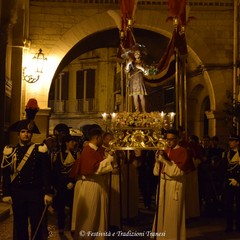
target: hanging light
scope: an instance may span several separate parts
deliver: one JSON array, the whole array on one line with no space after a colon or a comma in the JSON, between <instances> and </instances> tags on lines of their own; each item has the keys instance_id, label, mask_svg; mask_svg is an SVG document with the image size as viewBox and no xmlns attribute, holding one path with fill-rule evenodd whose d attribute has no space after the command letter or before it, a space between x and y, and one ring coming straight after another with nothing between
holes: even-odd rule
<instances>
[{"instance_id":1,"label":"hanging light","mask_svg":"<svg viewBox=\"0 0 240 240\"><path fill-rule=\"evenodd\" d=\"M27 67L24 67L23 70L23 79L29 83L34 83L38 81L40 77L43 72L43 70L44 64L47 59L48 58L45 58L44 54L42 50L43 49L39 49L39 52L35 54L32 60L33 60L33 64L34 68L32 75L30 72L28 75L27 71Z\"/></svg>"}]
</instances>

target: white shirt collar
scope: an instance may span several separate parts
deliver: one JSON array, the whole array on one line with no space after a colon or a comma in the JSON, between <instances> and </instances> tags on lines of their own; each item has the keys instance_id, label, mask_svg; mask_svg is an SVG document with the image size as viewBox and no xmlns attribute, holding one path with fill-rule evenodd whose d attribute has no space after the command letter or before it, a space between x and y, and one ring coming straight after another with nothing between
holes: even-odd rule
<instances>
[{"instance_id":1,"label":"white shirt collar","mask_svg":"<svg viewBox=\"0 0 240 240\"><path fill-rule=\"evenodd\" d=\"M98 147L95 145L91 143L89 143L89 146L96 151L97 151Z\"/></svg>"},{"instance_id":2,"label":"white shirt collar","mask_svg":"<svg viewBox=\"0 0 240 240\"><path fill-rule=\"evenodd\" d=\"M178 144L172 149L178 149L180 146Z\"/></svg>"}]
</instances>

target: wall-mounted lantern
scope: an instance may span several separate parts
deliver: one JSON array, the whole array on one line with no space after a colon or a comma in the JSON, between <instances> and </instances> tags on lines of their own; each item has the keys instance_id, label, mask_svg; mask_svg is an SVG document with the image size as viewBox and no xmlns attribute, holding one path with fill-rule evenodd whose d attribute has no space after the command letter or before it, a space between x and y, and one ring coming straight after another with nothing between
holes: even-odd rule
<instances>
[{"instance_id":1,"label":"wall-mounted lantern","mask_svg":"<svg viewBox=\"0 0 240 240\"><path fill-rule=\"evenodd\" d=\"M30 83L34 83L38 81L39 80L41 75L43 72L43 70L44 64L47 59L48 58L45 58L44 54L42 50L43 49L39 49L39 52L35 54L33 58L32 59L33 63L31 65L33 66L34 70L32 70L33 73L31 74L30 72L28 75L28 70L26 65L23 69L23 78L26 82Z\"/></svg>"}]
</instances>

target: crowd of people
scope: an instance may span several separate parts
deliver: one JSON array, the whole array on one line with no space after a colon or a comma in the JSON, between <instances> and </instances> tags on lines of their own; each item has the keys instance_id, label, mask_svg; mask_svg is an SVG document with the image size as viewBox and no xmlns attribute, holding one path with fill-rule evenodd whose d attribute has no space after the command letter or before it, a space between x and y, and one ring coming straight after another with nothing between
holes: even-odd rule
<instances>
[{"instance_id":1,"label":"crowd of people","mask_svg":"<svg viewBox=\"0 0 240 240\"><path fill-rule=\"evenodd\" d=\"M43 240L48 238L47 225L48 210L49 206L56 212L59 234L63 235L67 228L70 228L73 239L106 239L104 232L122 230L122 219L132 219L138 214L138 205L139 191L142 193L145 209L155 209L155 215L151 230L153 239L165 239L186 240L186 220L198 217L202 214L214 215L220 212L225 214L226 220L226 232L240 231L240 174L239 139L238 135L231 135L228 140L228 149L219 148L219 140L217 136L211 137L205 135L201 141L194 135L187 135L182 127L178 130L170 129L165 133L166 148L155 151L149 150L138 150L126 152L118 150L113 152L110 148L110 143L114 137L111 133L105 132L97 124L89 125L81 141L70 135L69 128L66 124L59 124L54 127L53 136L48 137L40 144L31 143L32 134L38 134L39 130L33 120L24 119L15 123L11 130L18 132L19 143L15 146L5 146L3 153L4 157L1 165L3 180L3 201L12 204L14 220L14 240L29 240L29 222L31 231L31 240ZM155 198L155 204L151 201Z\"/></svg>"}]
</instances>

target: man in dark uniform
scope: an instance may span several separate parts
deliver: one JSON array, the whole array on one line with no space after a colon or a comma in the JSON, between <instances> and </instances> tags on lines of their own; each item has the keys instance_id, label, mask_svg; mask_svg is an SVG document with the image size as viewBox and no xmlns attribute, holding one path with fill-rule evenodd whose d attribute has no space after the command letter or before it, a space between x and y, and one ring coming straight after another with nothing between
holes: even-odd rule
<instances>
[{"instance_id":1,"label":"man in dark uniform","mask_svg":"<svg viewBox=\"0 0 240 240\"><path fill-rule=\"evenodd\" d=\"M238 135L233 135L229 137L229 150L225 153L222 164L226 165L221 167L225 168L225 189L224 193L225 202L226 224L226 232L230 232L233 231L234 220L235 220L236 230L236 231L240 231L240 186L239 188L240 180L240 157L239 144L240 140ZM236 203L236 213L234 213L234 207Z\"/></svg>"},{"instance_id":2,"label":"man in dark uniform","mask_svg":"<svg viewBox=\"0 0 240 240\"><path fill-rule=\"evenodd\" d=\"M69 223L71 224L72 209L73 201L74 185L75 181L69 177L69 174L73 165L75 161L79 156L80 152L74 152L76 143L75 139L70 134L63 137L62 142L61 150L57 152L54 156L55 159L53 165L53 185L56 191L56 194L54 199L55 205L55 209L57 213L58 223L58 227L60 236L64 236L64 230L67 216L65 211L65 207L68 206L70 210L69 211Z\"/></svg>"},{"instance_id":3,"label":"man in dark uniform","mask_svg":"<svg viewBox=\"0 0 240 240\"><path fill-rule=\"evenodd\" d=\"M46 224L38 224L43 214L46 209L44 205L46 206L52 202L50 179L51 166L49 157L47 153L47 148L45 144L35 144L31 142L33 132L34 133L40 133L33 120L25 119L17 122L10 126L9 130L18 132L19 143L15 146L5 146L3 153L4 157L1 165L3 176L3 201L12 204L14 224L14 240L29 240L28 226L28 222L30 219L31 231L31 239L38 240L42 240L47 239L46 228Z\"/></svg>"},{"instance_id":4,"label":"man in dark uniform","mask_svg":"<svg viewBox=\"0 0 240 240\"><path fill-rule=\"evenodd\" d=\"M56 138L56 148L57 148L56 150L57 152L60 151L62 145L62 141L64 137L70 134L70 132L69 128L66 124L62 123L60 123L56 125L53 130L53 134Z\"/></svg>"}]
</instances>

